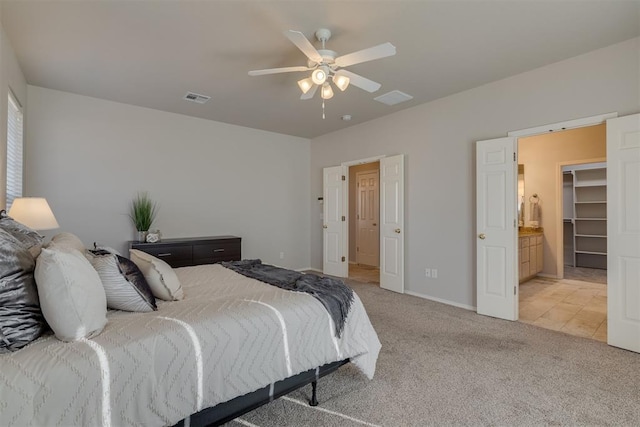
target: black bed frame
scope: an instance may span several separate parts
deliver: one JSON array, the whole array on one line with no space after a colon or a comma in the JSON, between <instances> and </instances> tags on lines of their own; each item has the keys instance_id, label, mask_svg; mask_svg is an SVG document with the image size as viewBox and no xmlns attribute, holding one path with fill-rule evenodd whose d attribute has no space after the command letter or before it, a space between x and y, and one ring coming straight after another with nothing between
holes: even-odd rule
<instances>
[{"instance_id":1,"label":"black bed frame","mask_svg":"<svg viewBox=\"0 0 640 427\"><path fill-rule=\"evenodd\" d=\"M344 364L349 363L349 358L303 372L242 396L237 397L231 400L203 410L190 416L190 423L186 425L184 419L173 427L183 427L187 425L198 427L203 426L219 426L293 391L310 383L312 387L312 396L308 403L312 406L318 405L316 391L318 379L335 371Z\"/></svg>"}]
</instances>

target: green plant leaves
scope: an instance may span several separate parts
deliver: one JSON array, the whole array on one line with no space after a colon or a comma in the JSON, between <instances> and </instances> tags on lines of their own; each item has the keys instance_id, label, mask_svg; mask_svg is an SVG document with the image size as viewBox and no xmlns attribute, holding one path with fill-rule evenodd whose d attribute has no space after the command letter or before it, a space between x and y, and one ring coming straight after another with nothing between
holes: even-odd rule
<instances>
[{"instance_id":1,"label":"green plant leaves","mask_svg":"<svg viewBox=\"0 0 640 427\"><path fill-rule=\"evenodd\" d=\"M142 192L137 194L136 198L134 198L131 204L129 215L138 231L148 231L156 217L157 213L157 204L151 200L147 192Z\"/></svg>"}]
</instances>

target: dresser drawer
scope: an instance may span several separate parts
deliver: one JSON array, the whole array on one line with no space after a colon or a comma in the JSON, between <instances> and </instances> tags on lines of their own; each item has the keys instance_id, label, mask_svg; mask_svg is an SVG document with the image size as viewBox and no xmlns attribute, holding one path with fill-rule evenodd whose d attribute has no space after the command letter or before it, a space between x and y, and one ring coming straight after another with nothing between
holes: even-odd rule
<instances>
[{"instance_id":1,"label":"dresser drawer","mask_svg":"<svg viewBox=\"0 0 640 427\"><path fill-rule=\"evenodd\" d=\"M233 261L241 259L241 238L236 236L225 235L223 236L198 237L166 239L161 242L153 243L130 242L130 248L140 250L165 261L172 267L180 267L197 265L202 264L210 264L225 261Z\"/></svg>"},{"instance_id":2,"label":"dresser drawer","mask_svg":"<svg viewBox=\"0 0 640 427\"><path fill-rule=\"evenodd\" d=\"M195 264L207 264L225 261L241 260L241 248L240 239L226 239L203 244L197 244L193 246L193 259Z\"/></svg>"},{"instance_id":3,"label":"dresser drawer","mask_svg":"<svg viewBox=\"0 0 640 427\"><path fill-rule=\"evenodd\" d=\"M165 245L160 246L156 246L146 247L148 246L138 247L138 249L163 260L173 267L178 267L191 265L192 259L192 246L178 245L173 246Z\"/></svg>"}]
</instances>

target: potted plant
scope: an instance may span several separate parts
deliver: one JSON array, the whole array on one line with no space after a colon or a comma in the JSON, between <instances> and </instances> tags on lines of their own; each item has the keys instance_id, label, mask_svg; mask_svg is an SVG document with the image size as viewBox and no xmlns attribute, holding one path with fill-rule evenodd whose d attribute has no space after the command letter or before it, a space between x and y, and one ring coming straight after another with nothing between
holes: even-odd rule
<instances>
[{"instance_id":1,"label":"potted plant","mask_svg":"<svg viewBox=\"0 0 640 427\"><path fill-rule=\"evenodd\" d=\"M157 207L156 203L152 201L147 192L137 193L137 196L132 201L129 215L133 222L136 228L138 241L143 242L146 240L146 235L156 217L157 211Z\"/></svg>"}]
</instances>

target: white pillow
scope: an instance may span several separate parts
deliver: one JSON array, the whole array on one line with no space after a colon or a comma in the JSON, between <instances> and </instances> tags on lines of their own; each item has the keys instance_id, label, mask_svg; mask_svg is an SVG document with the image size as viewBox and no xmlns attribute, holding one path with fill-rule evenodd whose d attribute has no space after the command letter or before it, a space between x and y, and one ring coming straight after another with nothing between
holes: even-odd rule
<instances>
[{"instance_id":1,"label":"white pillow","mask_svg":"<svg viewBox=\"0 0 640 427\"><path fill-rule=\"evenodd\" d=\"M99 275L82 253L76 250L53 245L53 247L44 249L36 261L35 278L39 296L42 313L58 339L65 341L76 341L85 337L90 338L100 334L107 322L106 315L107 309L105 293Z\"/></svg>"},{"instance_id":2,"label":"white pillow","mask_svg":"<svg viewBox=\"0 0 640 427\"><path fill-rule=\"evenodd\" d=\"M143 274L155 297L160 299L169 301L180 300L184 298L183 290L177 276L173 270L166 262L140 250L130 249L130 256L132 261L136 264Z\"/></svg>"},{"instance_id":3,"label":"white pillow","mask_svg":"<svg viewBox=\"0 0 640 427\"><path fill-rule=\"evenodd\" d=\"M83 253L86 249L82 241L75 235L71 233L67 232L62 232L57 234L51 239L51 243L62 247L71 248Z\"/></svg>"}]
</instances>

